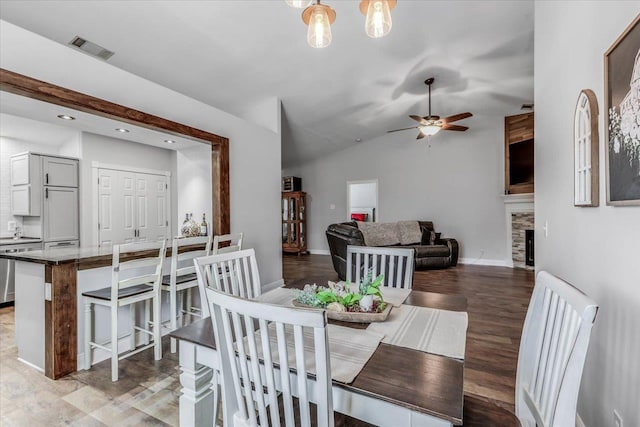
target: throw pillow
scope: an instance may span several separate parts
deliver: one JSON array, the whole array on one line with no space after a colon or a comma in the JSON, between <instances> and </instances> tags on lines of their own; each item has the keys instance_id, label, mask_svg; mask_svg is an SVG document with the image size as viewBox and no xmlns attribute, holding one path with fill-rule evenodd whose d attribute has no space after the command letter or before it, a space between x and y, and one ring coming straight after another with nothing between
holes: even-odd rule
<instances>
[{"instance_id":1,"label":"throw pillow","mask_svg":"<svg viewBox=\"0 0 640 427\"><path fill-rule=\"evenodd\" d=\"M357 222L358 228L362 233L364 240L366 246L387 246L398 245L400 242L396 228L396 223L377 223Z\"/></svg>"},{"instance_id":2,"label":"throw pillow","mask_svg":"<svg viewBox=\"0 0 640 427\"><path fill-rule=\"evenodd\" d=\"M419 244L421 240L422 234L421 228L418 221L398 221L396 225L401 246L402 245L406 245Z\"/></svg>"},{"instance_id":3,"label":"throw pillow","mask_svg":"<svg viewBox=\"0 0 640 427\"><path fill-rule=\"evenodd\" d=\"M422 237L421 244L424 245L433 245L440 244L440 239L441 233L428 230L424 230Z\"/></svg>"}]
</instances>

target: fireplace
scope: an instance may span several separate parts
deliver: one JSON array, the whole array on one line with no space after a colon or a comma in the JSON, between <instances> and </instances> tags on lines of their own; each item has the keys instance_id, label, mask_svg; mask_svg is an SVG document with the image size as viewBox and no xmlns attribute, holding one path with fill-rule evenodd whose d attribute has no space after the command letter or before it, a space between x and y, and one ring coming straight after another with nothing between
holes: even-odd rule
<instances>
[{"instance_id":1,"label":"fireplace","mask_svg":"<svg viewBox=\"0 0 640 427\"><path fill-rule=\"evenodd\" d=\"M535 254L534 245L534 238L535 234L533 229L525 230L525 265L533 267L534 265L534 252Z\"/></svg>"}]
</instances>

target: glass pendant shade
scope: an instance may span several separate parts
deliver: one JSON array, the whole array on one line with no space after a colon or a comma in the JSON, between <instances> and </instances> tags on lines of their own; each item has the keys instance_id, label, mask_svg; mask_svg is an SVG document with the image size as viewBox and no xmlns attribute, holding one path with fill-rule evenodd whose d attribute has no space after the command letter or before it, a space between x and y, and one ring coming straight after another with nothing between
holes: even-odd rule
<instances>
[{"instance_id":1,"label":"glass pendant shade","mask_svg":"<svg viewBox=\"0 0 640 427\"><path fill-rule=\"evenodd\" d=\"M420 127L420 131L426 136L432 136L436 134L440 131L440 127L436 125L427 125L429 126L424 126Z\"/></svg>"},{"instance_id":2,"label":"glass pendant shade","mask_svg":"<svg viewBox=\"0 0 640 427\"><path fill-rule=\"evenodd\" d=\"M387 0L370 0L368 4L367 13L366 12L365 30L367 35L372 38L379 38L384 36L389 33L392 27L392 23L389 4Z\"/></svg>"},{"instance_id":3,"label":"glass pendant shade","mask_svg":"<svg viewBox=\"0 0 640 427\"><path fill-rule=\"evenodd\" d=\"M309 6L312 8L309 18L307 37L308 44L312 47L317 48L323 48L329 46L332 40L330 21L326 6L322 5Z\"/></svg>"},{"instance_id":4,"label":"glass pendant shade","mask_svg":"<svg viewBox=\"0 0 640 427\"><path fill-rule=\"evenodd\" d=\"M302 9L305 8L311 4L312 0L286 0L286 3L290 6L294 8Z\"/></svg>"}]
</instances>

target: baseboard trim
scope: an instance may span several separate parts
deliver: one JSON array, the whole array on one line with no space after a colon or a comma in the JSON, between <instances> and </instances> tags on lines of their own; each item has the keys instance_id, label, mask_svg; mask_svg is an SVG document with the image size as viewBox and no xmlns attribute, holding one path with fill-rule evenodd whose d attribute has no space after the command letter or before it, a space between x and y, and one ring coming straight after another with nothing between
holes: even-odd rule
<instances>
[{"instance_id":1,"label":"baseboard trim","mask_svg":"<svg viewBox=\"0 0 640 427\"><path fill-rule=\"evenodd\" d=\"M310 254L319 255L330 255L330 251L325 249L309 249L307 250Z\"/></svg>"},{"instance_id":2,"label":"baseboard trim","mask_svg":"<svg viewBox=\"0 0 640 427\"><path fill-rule=\"evenodd\" d=\"M19 357L18 356L17 360L22 363L40 372L44 373L45 371L45 370L39 367L34 364L27 361Z\"/></svg>"},{"instance_id":3,"label":"baseboard trim","mask_svg":"<svg viewBox=\"0 0 640 427\"><path fill-rule=\"evenodd\" d=\"M503 260L491 259L484 259L480 258L476 259L470 258L459 258L457 262L461 264L472 265L495 266L502 267L510 267L507 262Z\"/></svg>"},{"instance_id":4,"label":"baseboard trim","mask_svg":"<svg viewBox=\"0 0 640 427\"><path fill-rule=\"evenodd\" d=\"M262 286L262 291L264 292L268 292L274 289L284 286L284 279L280 279Z\"/></svg>"},{"instance_id":5,"label":"baseboard trim","mask_svg":"<svg viewBox=\"0 0 640 427\"><path fill-rule=\"evenodd\" d=\"M578 413L576 413L576 427L586 427L582 419Z\"/></svg>"}]
</instances>

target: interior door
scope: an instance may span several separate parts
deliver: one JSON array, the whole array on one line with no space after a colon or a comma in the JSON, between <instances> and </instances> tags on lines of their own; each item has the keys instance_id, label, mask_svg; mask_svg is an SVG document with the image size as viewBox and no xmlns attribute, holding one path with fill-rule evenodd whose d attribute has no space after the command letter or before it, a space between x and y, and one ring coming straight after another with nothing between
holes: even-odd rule
<instances>
[{"instance_id":1,"label":"interior door","mask_svg":"<svg viewBox=\"0 0 640 427\"><path fill-rule=\"evenodd\" d=\"M79 240L79 233L78 226L79 222L78 205L78 192L77 188L54 187L46 187L43 206L44 212L44 241Z\"/></svg>"},{"instance_id":2,"label":"interior door","mask_svg":"<svg viewBox=\"0 0 640 427\"><path fill-rule=\"evenodd\" d=\"M145 174L136 174L136 213L138 236L140 241L166 239L168 236L169 227L167 214L168 202L168 188L167 177L163 175Z\"/></svg>"},{"instance_id":3,"label":"interior door","mask_svg":"<svg viewBox=\"0 0 640 427\"><path fill-rule=\"evenodd\" d=\"M99 245L105 245L127 243L134 241L136 228L135 215L135 173L106 169L99 169L98 191L99 195Z\"/></svg>"}]
</instances>

